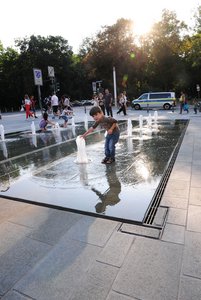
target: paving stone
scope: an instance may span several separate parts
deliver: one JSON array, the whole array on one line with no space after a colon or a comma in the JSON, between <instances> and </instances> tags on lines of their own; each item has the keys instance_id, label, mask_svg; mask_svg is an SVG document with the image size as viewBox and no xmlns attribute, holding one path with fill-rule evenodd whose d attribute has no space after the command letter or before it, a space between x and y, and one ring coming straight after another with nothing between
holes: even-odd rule
<instances>
[{"instance_id":1,"label":"paving stone","mask_svg":"<svg viewBox=\"0 0 201 300\"><path fill-rule=\"evenodd\" d=\"M19 292L13 291L9 291L4 297L0 298L2 300L30 300L30 297L25 297L27 296L17 293Z\"/></svg>"},{"instance_id":2,"label":"paving stone","mask_svg":"<svg viewBox=\"0 0 201 300\"><path fill-rule=\"evenodd\" d=\"M27 237L31 229L24 228L15 224L5 223L7 224L1 224L0 229L0 290L0 294L4 294L32 268L51 248L49 245L27 238Z\"/></svg>"},{"instance_id":3,"label":"paving stone","mask_svg":"<svg viewBox=\"0 0 201 300\"><path fill-rule=\"evenodd\" d=\"M19 224L33 228L32 235L31 233L30 238L36 239L44 242L53 245L59 240L61 236L65 234L71 227L74 224L82 217L82 215L60 210L52 209L35 205L30 205L26 210L14 217L10 219L11 222Z\"/></svg>"},{"instance_id":4,"label":"paving stone","mask_svg":"<svg viewBox=\"0 0 201 300\"><path fill-rule=\"evenodd\" d=\"M201 299L201 280L199 279L188 277L187 278L186 276L181 279L180 290L178 300L197 300Z\"/></svg>"},{"instance_id":5,"label":"paving stone","mask_svg":"<svg viewBox=\"0 0 201 300\"><path fill-rule=\"evenodd\" d=\"M192 170L191 183L191 187L201 187L201 174L200 165L194 164L193 163Z\"/></svg>"},{"instance_id":6,"label":"paving stone","mask_svg":"<svg viewBox=\"0 0 201 300\"><path fill-rule=\"evenodd\" d=\"M181 161L176 161L176 163L174 165L173 169L171 173L170 179L173 180L179 180L181 179L185 181L189 181L191 176L191 166L192 168L191 162Z\"/></svg>"},{"instance_id":7,"label":"paving stone","mask_svg":"<svg viewBox=\"0 0 201 300\"><path fill-rule=\"evenodd\" d=\"M183 198L168 196L163 196L162 200L161 201L161 205L167 206L170 207L178 208L183 209L187 209L188 205L188 198Z\"/></svg>"},{"instance_id":8,"label":"paving stone","mask_svg":"<svg viewBox=\"0 0 201 300\"><path fill-rule=\"evenodd\" d=\"M73 226L71 228L67 234L68 238L74 239L77 240L87 243L92 244L103 247L106 243L112 234L115 229L120 225L118 222L113 221L104 219L85 216L84 216Z\"/></svg>"},{"instance_id":9,"label":"paving stone","mask_svg":"<svg viewBox=\"0 0 201 300\"><path fill-rule=\"evenodd\" d=\"M149 227L132 224L128 224L124 223L121 227L120 230L125 233L133 234L137 236L138 235L147 236L145 237L159 238L161 230L159 229Z\"/></svg>"},{"instance_id":10,"label":"paving stone","mask_svg":"<svg viewBox=\"0 0 201 300\"><path fill-rule=\"evenodd\" d=\"M120 271L113 285L113 290L118 292L138 299L149 300L176 300L177 298L179 282L179 276L181 268L182 246L177 244L165 243L158 240L140 238L136 238L123 266Z\"/></svg>"},{"instance_id":11,"label":"paving stone","mask_svg":"<svg viewBox=\"0 0 201 300\"><path fill-rule=\"evenodd\" d=\"M193 205L200 205L201 207L201 188L198 187L196 188L191 187L190 190L189 203Z\"/></svg>"},{"instance_id":12,"label":"paving stone","mask_svg":"<svg viewBox=\"0 0 201 300\"><path fill-rule=\"evenodd\" d=\"M162 227L165 221L167 215L168 209L169 208L165 207L159 206L157 210L156 214L153 221L153 225L156 226Z\"/></svg>"},{"instance_id":13,"label":"paving stone","mask_svg":"<svg viewBox=\"0 0 201 300\"><path fill-rule=\"evenodd\" d=\"M96 299L101 300L105 300L111 288L113 282L116 276L119 269L113 266L96 262L92 267L87 273L81 282L77 286L76 292L71 296L70 300L92 300Z\"/></svg>"},{"instance_id":14,"label":"paving stone","mask_svg":"<svg viewBox=\"0 0 201 300\"><path fill-rule=\"evenodd\" d=\"M25 277L14 286L15 290L19 292L35 299L46 300L53 300L57 299L62 300L68 300L77 289L89 268L91 264L95 261L101 248L93 245L86 244L82 242L70 240L62 238L62 240L47 254L45 258L32 269L26 277Z\"/></svg>"},{"instance_id":15,"label":"paving stone","mask_svg":"<svg viewBox=\"0 0 201 300\"><path fill-rule=\"evenodd\" d=\"M170 209L169 207L169 210L167 219L167 223L171 223L172 224L184 226L186 225L187 217L187 210L183 209L180 209L171 207Z\"/></svg>"},{"instance_id":16,"label":"paving stone","mask_svg":"<svg viewBox=\"0 0 201 300\"><path fill-rule=\"evenodd\" d=\"M201 278L201 233L191 232L186 232L185 239L184 257L183 260L183 274L186 275L194 277Z\"/></svg>"},{"instance_id":17,"label":"paving stone","mask_svg":"<svg viewBox=\"0 0 201 300\"><path fill-rule=\"evenodd\" d=\"M7 199L0 198L0 208L1 206L0 215L0 223L5 222L3 221L7 220L12 217L17 215L22 212L22 211L28 207L28 204L27 204L20 202Z\"/></svg>"},{"instance_id":18,"label":"paving stone","mask_svg":"<svg viewBox=\"0 0 201 300\"><path fill-rule=\"evenodd\" d=\"M128 296L121 294L111 291L106 299L107 300L132 300L134 299L132 296L132 298Z\"/></svg>"},{"instance_id":19,"label":"paving stone","mask_svg":"<svg viewBox=\"0 0 201 300\"><path fill-rule=\"evenodd\" d=\"M201 206L189 205L187 221L187 230L192 231L201 232Z\"/></svg>"},{"instance_id":20,"label":"paving stone","mask_svg":"<svg viewBox=\"0 0 201 300\"><path fill-rule=\"evenodd\" d=\"M185 227L183 226L178 225L170 224L167 223L165 226L162 237L162 240L174 243L183 244L184 244L185 231Z\"/></svg>"},{"instance_id":21,"label":"paving stone","mask_svg":"<svg viewBox=\"0 0 201 300\"><path fill-rule=\"evenodd\" d=\"M126 234L119 232L114 232L114 233L106 245L101 252L97 259L98 261L106 263L114 266L121 267L122 264L129 250L134 239L133 235Z\"/></svg>"},{"instance_id":22,"label":"paving stone","mask_svg":"<svg viewBox=\"0 0 201 300\"><path fill-rule=\"evenodd\" d=\"M169 180L164 192L164 197L173 197L177 198L188 199L189 191L190 181L182 180Z\"/></svg>"}]
</instances>

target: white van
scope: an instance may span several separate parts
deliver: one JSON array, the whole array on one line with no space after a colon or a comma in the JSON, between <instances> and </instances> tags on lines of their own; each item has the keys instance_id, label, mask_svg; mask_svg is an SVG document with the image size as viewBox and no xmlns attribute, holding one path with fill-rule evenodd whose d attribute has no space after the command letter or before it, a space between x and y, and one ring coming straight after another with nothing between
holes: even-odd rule
<instances>
[{"instance_id":1,"label":"white van","mask_svg":"<svg viewBox=\"0 0 201 300\"><path fill-rule=\"evenodd\" d=\"M148 92L150 93L145 93L141 95L138 99L134 99L132 102L132 106L135 110L139 110L144 108L148 109L151 108L155 108L168 110L173 106L174 106L176 100L175 97L175 93L173 92Z\"/></svg>"}]
</instances>

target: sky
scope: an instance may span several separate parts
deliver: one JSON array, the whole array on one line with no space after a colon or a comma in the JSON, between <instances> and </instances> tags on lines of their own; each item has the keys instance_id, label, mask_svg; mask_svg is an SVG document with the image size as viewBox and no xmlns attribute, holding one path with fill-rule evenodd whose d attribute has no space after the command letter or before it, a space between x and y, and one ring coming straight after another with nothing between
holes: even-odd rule
<instances>
[{"instance_id":1,"label":"sky","mask_svg":"<svg viewBox=\"0 0 201 300\"><path fill-rule=\"evenodd\" d=\"M4 0L1 4L0 33L0 39L4 47L14 47L14 39L28 37L31 35L40 35L46 37L50 35L54 36L58 35L67 40L69 45L71 46L76 54L84 38L95 36L102 26L115 24L118 19L123 18L133 20L135 28L135 34L140 34L148 32L154 22L160 20L162 10L165 8L176 12L178 19L190 24L193 15L199 5L201 5L201 0L111 0L103 0L99 1L91 0L33 0Z\"/></svg>"}]
</instances>

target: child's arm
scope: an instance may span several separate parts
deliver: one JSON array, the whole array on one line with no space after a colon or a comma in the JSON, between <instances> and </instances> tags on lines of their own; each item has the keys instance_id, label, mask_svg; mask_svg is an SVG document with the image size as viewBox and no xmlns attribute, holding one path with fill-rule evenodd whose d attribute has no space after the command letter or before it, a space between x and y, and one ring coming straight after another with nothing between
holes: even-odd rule
<instances>
[{"instance_id":1,"label":"child's arm","mask_svg":"<svg viewBox=\"0 0 201 300\"><path fill-rule=\"evenodd\" d=\"M85 136L93 132L95 130L93 129L95 128L91 127L82 135L80 136L83 138L87 137Z\"/></svg>"},{"instance_id":2,"label":"child's arm","mask_svg":"<svg viewBox=\"0 0 201 300\"><path fill-rule=\"evenodd\" d=\"M113 123L110 129L109 128L107 132L109 133L107 134L112 134L114 129L115 127L116 129L117 123Z\"/></svg>"},{"instance_id":3,"label":"child's arm","mask_svg":"<svg viewBox=\"0 0 201 300\"><path fill-rule=\"evenodd\" d=\"M47 119L47 123L53 125L54 127L55 123L48 120Z\"/></svg>"}]
</instances>

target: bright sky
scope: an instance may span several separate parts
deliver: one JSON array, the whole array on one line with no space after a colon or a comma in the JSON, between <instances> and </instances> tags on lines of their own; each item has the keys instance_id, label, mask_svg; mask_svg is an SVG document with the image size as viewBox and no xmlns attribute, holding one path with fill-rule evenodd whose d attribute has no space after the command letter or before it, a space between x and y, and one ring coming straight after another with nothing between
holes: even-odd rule
<instances>
[{"instance_id":1,"label":"bright sky","mask_svg":"<svg viewBox=\"0 0 201 300\"><path fill-rule=\"evenodd\" d=\"M123 18L130 19L134 21L136 25L136 29L135 34L146 33L154 22L160 19L162 10L165 8L176 12L178 19L184 20L188 25L196 9L201 4L200 0L124 0L120 1L114 0L102 0L98 1L92 0L36 0L32 1L26 0L6 0L1 2L0 35L0 39L4 47L14 46L14 39L28 37L33 34L47 37L49 35L59 35L68 40L69 45L73 47L73 51L76 53L84 38L90 37L98 32L102 26L115 24L118 18Z\"/></svg>"}]
</instances>

